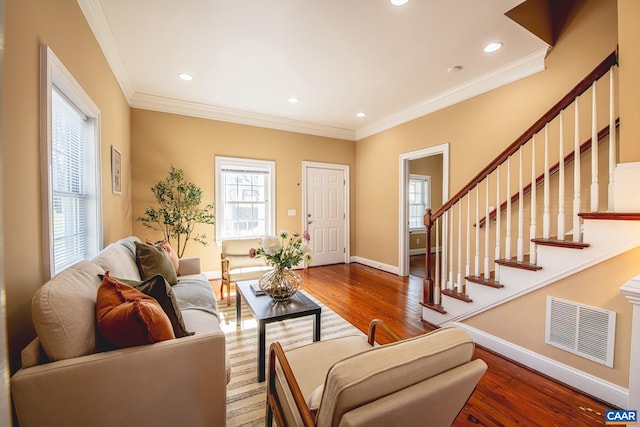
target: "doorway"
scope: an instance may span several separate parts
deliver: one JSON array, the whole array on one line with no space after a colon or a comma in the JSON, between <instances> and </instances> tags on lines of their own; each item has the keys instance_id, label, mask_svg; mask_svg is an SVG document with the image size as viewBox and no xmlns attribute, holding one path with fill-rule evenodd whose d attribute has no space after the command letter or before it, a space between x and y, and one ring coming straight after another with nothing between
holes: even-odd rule
<instances>
[{"instance_id":1,"label":"doorway","mask_svg":"<svg viewBox=\"0 0 640 427\"><path fill-rule=\"evenodd\" d=\"M303 162L303 230L308 231L311 237L312 259L310 266L316 266L349 262L349 165L344 165L310 162Z\"/></svg>"},{"instance_id":2,"label":"doorway","mask_svg":"<svg viewBox=\"0 0 640 427\"><path fill-rule=\"evenodd\" d=\"M426 237L424 227L417 227L416 206L413 206L414 214L412 219L412 208L409 201L416 198L410 197L410 188L416 188L416 183L412 182L412 174L417 177L428 177L431 184L429 190L430 195L429 206L433 211L440 207L448 199L449 179L449 143L407 153L400 154L399 229L399 274L404 277L411 273L411 252L416 256L423 256L427 246ZM415 268L420 269L419 262L414 258ZM422 258L422 265L424 265L424 258Z\"/></svg>"}]
</instances>

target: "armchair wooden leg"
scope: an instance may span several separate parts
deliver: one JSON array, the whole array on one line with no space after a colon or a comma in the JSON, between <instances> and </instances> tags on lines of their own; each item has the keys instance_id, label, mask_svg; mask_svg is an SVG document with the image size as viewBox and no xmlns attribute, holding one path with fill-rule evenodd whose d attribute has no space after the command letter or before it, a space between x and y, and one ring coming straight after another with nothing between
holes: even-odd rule
<instances>
[{"instance_id":1,"label":"armchair wooden leg","mask_svg":"<svg viewBox=\"0 0 640 427\"><path fill-rule=\"evenodd\" d=\"M231 304L230 295L231 285L231 281L227 282L227 305L229 306Z\"/></svg>"}]
</instances>

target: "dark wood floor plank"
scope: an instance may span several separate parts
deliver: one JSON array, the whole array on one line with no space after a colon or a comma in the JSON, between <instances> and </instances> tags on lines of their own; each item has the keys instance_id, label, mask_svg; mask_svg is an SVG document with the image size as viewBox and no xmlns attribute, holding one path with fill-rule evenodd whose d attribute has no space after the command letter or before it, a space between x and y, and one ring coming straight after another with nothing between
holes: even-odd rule
<instances>
[{"instance_id":1,"label":"dark wood floor plank","mask_svg":"<svg viewBox=\"0 0 640 427\"><path fill-rule=\"evenodd\" d=\"M488 369L471 398L456 420L453 426L528 426L591 426L604 425L604 413L606 409L614 409L609 405L592 398L485 349L477 347L474 357L483 359L488 364ZM420 304L422 293L423 278L418 276L401 277L359 264L353 263L309 268L300 272L303 278L303 289L365 333L372 318L382 319L402 338L408 338L433 330L420 320L422 311ZM391 338L381 334L378 341L382 344L390 342Z\"/></svg>"}]
</instances>

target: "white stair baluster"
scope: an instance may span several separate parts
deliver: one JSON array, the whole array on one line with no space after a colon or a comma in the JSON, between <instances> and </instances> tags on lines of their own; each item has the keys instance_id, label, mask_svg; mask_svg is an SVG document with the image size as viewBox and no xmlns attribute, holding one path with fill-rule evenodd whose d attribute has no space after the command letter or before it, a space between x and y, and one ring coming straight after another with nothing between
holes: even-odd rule
<instances>
[{"instance_id":1,"label":"white stair baluster","mask_svg":"<svg viewBox=\"0 0 640 427\"><path fill-rule=\"evenodd\" d=\"M457 273L458 293L464 293L465 286L464 286L462 278L462 202L461 199L458 203L458 228L457 251Z\"/></svg>"},{"instance_id":2,"label":"white stair baluster","mask_svg":"<svg viewBox=\"0 0 640 427\"><path fill-rule=\"evenodd\" d=\"M517 248L517 261L522 262L524 258L523 248L524 240L523 242L524 223L524 212L523 189L523 164L522 145L519 150L519 156L518 189L518 225Z\"/></svg>"},{"instance_id":3,"label":"white stair baluster","mask_svg":"<svg viewBox=\"0 0 640 427\"><path fill-rule=\"evenodd\" d=\"M505 259L510 261L511 257L511 221L512 223L511 216L512 212L511 211L511 170L510 166L511 158L510 155L507 159L507 174L506 199L507 203L506 208L506 219L505 242Z\"/></svg>"},{"instance_id":4,"label":"white stair baluster","mask_svg":"<svg viewBox=\"0 0 640 427\"><path fill-rule=\"evenodd\" d=\"M476 186L475 222L476 226L475 233L475 246L474 269L474 275L479 278L480 274L480 260L479 231L480 227L479 218L479 183Z\"/></svg>"},{"instance_id":5,"label":"white stair baluster","mask_svg":"<svg viewBox=\"0 0 640 427\"><path fill-rule=\"evenodd\" d=\"M565 187L564 160L564 137L563 116L563 112L561 109L559 117L560 124L559 155L559 178L558 183L559 187L558 192L558 200L559 206L557 220L557 240L564 240L565 228L565 211L564 207L565 201Z\"/></svg>"},{"instance_id":6,"label":"white stair baluster","mask_svg":"<svg viewBox=\"0 0 640 427\"><path fill-rule=\"evenodd\" d=\"M441 278L441 289L448 289L447 284L447 280L448 262L449 264L448 255L448 211L443 214L442 219L442 249L441 253L442 255Z\"/></svg>"},{"instance_id":7,"label":"white stair baluster","mask_svg":"<svg viewBox=\"0 0 640 427\"><path fill-rule=\"evenodd\" d=\"M435 269L434 280L435 284L434 291L434 305L441 305L441 288L440 265L440 254L441 246L439 232L439 224L442 217L440 217L435 224Z\"/></svg>"},{"instance_id":8,"label":"white stair baluster","mask_svg":"<svg viewBox=\"0 0 640 427\"><path fill-rule=\"evenodd\" d=\"M501 221L500 215L501 217L500 184L501 186L500 177L500 165L498 165L496 169L496 201L495 215L496 221L496 241L495 246L494 269L494 279L497 283L500 278L500 267L497 263L501 256L501 231L500 227Z\"/></svg>"},{"instance_id":9,"label":"white stair baluster","mask_svg":"<svg viewBox=\"0 0 640 427\"><path fill-rule=\"evenodd\" d=\"M536 236L537 205L536 202L537 197L536 174L536 152L535 135L533 135L531 143L532 160L531 161L531 174L530 207L530 231L529 235L530 241L530 246L529 250L530 256L530 264L537 264L537 255L536 244L531 240L537 237Z\"/></svg>"},{"instance_id":10,"label":"white stair baluster","mask_svg":"<svg viewBox=\"0 0 640 427\"><path fill-rule=\"evenodd\" d=\"M486 180L485 208L485 236L484 259L484 278L489 280L490 274L490 269L489 265L490 259L489 251L490 225L491 223L489 215L489 193L490 175L487 175Z\"/></svg>"},{"instance_id":11,"label":"white stair baluster","mask_svg":"<svg viewBox=\"0 0 640 427\"><path fill-rule=\"evenodd\" d=\"M470 266L471 259L470 252L470 235L471 221L470 214L471 194L470 190L467 194L467 210L466 233L466 256L465 277L466 277L471 275Z\"/></svg>"},{"instance_id":12,"label":"white stair baluster","mask_svg":"<svg viewBox=\"0 0 640 427\"><path fill-rule=\"evenodd\" d=\"M548 123L544 129L544 171L543 194L544 199L543 202L543 239L549 239L550 235L550 205L549 182L549 162L548 139Z\"/></svg>"},{"instance_id":13,"label":"white stair baluster","mask_svg":"<svg viewBox=\"0 0 640 427\"><path fill-rule=\"evenodd\" d=\"M449 210L450 219L449 217L449 278L448 289L455 290L454 273L454 251L453 253L454 247L453 241L454 235L454 209L452 206Z\"/></svg>"},{"instance_id":14,"label":"white stair baluster","mask_svg":"<svg viewBox=\"0 0 640 427\"><path fill-rule=\"evenodd\" d=\"M573 242L581 242L580 222L581 218L578 214L580 213L581 197L580 193L581 187L581 160L580 145L579 122L579 109L578 98L574 100L575 111L574 138L574 186L573 209Z\"/></svg>"},{"instance_id":15,"label":"white stair baluster","mask_svg":"<svg viewBox=\"0 0 640 427\"><path fill-rule=\"evenodd\" d=\"M609 75L609 90L610 94L609 113L609 173L608 196L608 211L612 213L615 209L614 204L614 174L617 161L616 156L616 138L614 94L614 66L612 66Z\"/></svg>"},{"instance_id":16,"label":"white stair baluster","mask_svg":"<svg viewBox=\"0 0 640 427\"><path fill-rule=\"evenodd\" d=\"M599 208L599 193L598 170L598 143L597 120L596 82L594 81L592 88L592 129L591 161L591 195L590 206L591 212L597 212Z\"/></svg>"}]
</instances>

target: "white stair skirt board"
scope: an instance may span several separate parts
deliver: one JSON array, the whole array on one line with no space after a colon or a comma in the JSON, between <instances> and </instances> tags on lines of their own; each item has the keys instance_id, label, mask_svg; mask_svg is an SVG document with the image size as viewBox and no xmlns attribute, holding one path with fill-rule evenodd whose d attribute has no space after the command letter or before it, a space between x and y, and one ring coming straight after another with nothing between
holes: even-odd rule
<instances>
[{"instance_id":1,"label":"white stair skirt board","mask_svg":"<svg viewBox=\"0 0 640 427\"><path fill-rule=\"evenodd\" d=\"M614 173L614 207L616 212L640 212L640 194L637 190L637 186L640 181L640 162L617 164Z\"/></svg>"},{"instance_id":2,"label":"white stair skirt board","mask_svg":"<svg viewBox=\"0 0 640 427\"><path fill-rule=\"evenodd\" d=\"M556 361L527 349L504 340L462 323L452 322L444 325L458 327L467 331L477 344L542 373L561 382L618 407L626 408L628 404L629 390L617 385L603 380L592 375Z\"/></svg>"},{"instance_id":3,"label":"white stair skirt board","mask_svg":"<svg viewBox=\"0 0 640 427\"><path fill-rule=\"evenodd\" d=\"M427 308L423 308L423 319L432 324L441 325L447 322L459 321L482 312L553 283L623 253L640 245L640 221L592 220L584 220L584 242L591 245L587 248L579 250L548 246L537 246L538 265L543 268L537 272L502 266L500 270L500 282L505 288L497 289L468 283L468 294L474 302L468 303L444 296L442 304L447 313L443 314Z\"/></svg>"}]
</instances>

